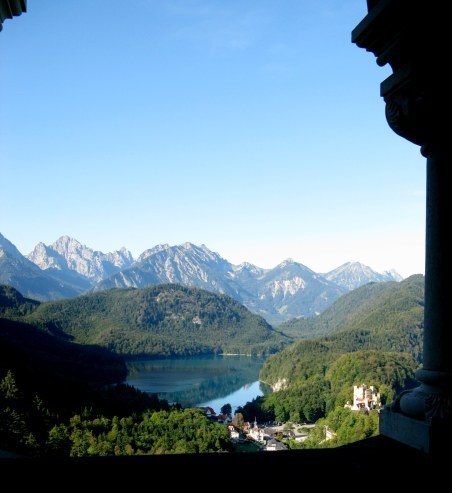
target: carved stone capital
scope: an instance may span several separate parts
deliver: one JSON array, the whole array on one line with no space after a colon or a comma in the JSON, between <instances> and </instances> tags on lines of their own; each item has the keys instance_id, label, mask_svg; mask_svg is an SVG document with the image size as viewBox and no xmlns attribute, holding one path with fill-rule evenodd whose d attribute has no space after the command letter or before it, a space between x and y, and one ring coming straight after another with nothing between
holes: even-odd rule
<instances>
[{"instance_id":1,"label":"carved stone capital","mask_svg":"<svg viewBox=\"0 0 452 493\"><path fill-rule=\"evenodd\" d=\"M451 423L452 411L452 395L440 389L423 384L415 389L405 391L399 394L394 402L384 407L380 414L380 432L384 435L428 453L438 455L448 447L452 439L452 427Z\"/></svg>"},{"instance_id":2,"label":"carved stone capital","mask_svg":"<svg viewBox=\"0 0 452 493\"><path fill-rule=\"evenodd\" d=\"M413 143L421 146L423 155L427 157L429 150L444 142L445 134L444 118L449 114L442 98L441 88L437 86L437 92L420 77L414 74L412 67L406 66L386 79L381 85L381 93L386 104L385 113L387 121L391 129L397 134Z\"/></svg>"},{"instance_id":3,"label":"carved stone capital","mask_svg":"<svg viewBox=\"0 0 452 493\"><path fill-rule=\"evenodd\" d=\"M444 372L421 369L416 372L416 377L422 382L420 386L410 390L407 390L398 395L395 401L387 407L394 412L399 412L412 418L421 420L430 423L434 420L450 421L452 418L452 392L450 387L451 377L450 373Z\"/></svg>"},{"instance_id":4,"label":"carved stone capital","mask_svg":"<svg viewBox=\"0 0 452 493\"><path fill-rule=\"evenodd\" d=\"M424 112L423 107L423 100L422 96L403 96L398 95L386 99L385 115L390 128L397 134L414 143L421 146L427 144L428 134L428 129L424 128L424 123L422 117Z\"/></svg>"}]
</instances>

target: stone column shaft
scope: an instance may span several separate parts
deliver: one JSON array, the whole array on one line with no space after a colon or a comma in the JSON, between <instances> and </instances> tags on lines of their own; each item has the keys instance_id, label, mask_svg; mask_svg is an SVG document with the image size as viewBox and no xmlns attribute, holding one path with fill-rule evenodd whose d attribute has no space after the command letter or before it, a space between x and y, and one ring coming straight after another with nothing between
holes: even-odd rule
<instances>
[{"instance_id":1,"label":"stone column shaft","mask_svg":"<svg viewBox=\"0 0 452 493\"><path fill-rule=\"evenodd\" d=\"M452 254L452 223L451 219L452 203L452 188L447 176L451 169L446 153L434 152L427 157L427 199L426 222L426 265L424 331L423 366L426 371L452 372L452 298L450 294L452 282L451 272Z\"/></svg>"}]
</instances>

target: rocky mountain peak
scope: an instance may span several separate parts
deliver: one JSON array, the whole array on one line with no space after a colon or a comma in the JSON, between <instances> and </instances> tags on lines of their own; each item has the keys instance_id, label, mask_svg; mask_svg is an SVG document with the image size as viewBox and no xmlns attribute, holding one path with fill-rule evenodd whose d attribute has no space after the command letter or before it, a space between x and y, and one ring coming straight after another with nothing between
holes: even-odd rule
<instances>
[{"instance_id":1,"label":"rocky mountain peak","mask_svg":"<svg viewBox=\"0 0 452 493\"><path fill-rule=\"evenodd\" d=\"M22 255L13 243L12 243L5 237L0 233L0 252L2 252L2 256L6 255L7 253L9 256L16 257L22 257Z\"/></svg>"},{"instance_id":2,"label":"rocky mountain peak","mask_svg":"<svg viewBox=\"0 0 452 493\"><path fill-rule=\"evenodd\" d=\"M68 270L76 272L93 283L95 283L117 272L122 269L127 268L132 264L134 260L132 254L124 247L117 251L105 254L102 252L94 250L82 244L77 240L67 235L62 235L55 242L48 246L40 242L28 256L29 259L42 269L55 268L61 270Z\"/></svg>"},{"instance_id":3,"label":"rocky mountain peak","mask_svg":"<svg viewBox=\"0 0 452 493\"><path fill-rule=\"evenodd\" d=\"M277 270L291 272L295 272L300 273L302 272L309 276L314 276L315 272L310 269L306 266L298 262L291 258L288 258L276 266L273 270Z\"/></svg>"},{"instance_id":4,"label":"rocky mountain peak","mask_svg":"<svg viewBox=\"0 0 452 493\"><path fill-rule=\"evenodd\" d=\"M62 270L66 267L66 263L64 257L57 252L52 248L46 245L42 242L39 242L35 247L26 257L27 258L39 267L44 270L49 269L53 269Z\"/></svg>"},{"instance_id":5,"label":"rocky mountain peak","mask_svg":"<svg viewBox=\"0 0 452 493\"><path fill-rule=\"evenodd\" d=\"M383 274L389 277L392 277L394 281L398 282L403 281L404 278L394 269L391 269L384 271Z\"/></svg>"},{"instance_id":6,"label":"rocky mountain peak","mask_svg":"<svg viewBox=\"0 0 452 493\"><path fill-rule=\"evenodd\" d=\"M375 271L368 266L359 262L347 262L325 274L323 274L325 278L350 291L370 282L380 282L397 281L401 280L401 276L394 271L394 273L387 272L383 273L379 273Z\"/></svg>"},{"instance_id":7,"label":"rocky mountain peak","mask_svg":"<svg viewBox=\"0 0 452 493\"><path fill-rule=\"evenodd\" d=\"M130 266L134 261L133 257L130 251L124 247L111 253L105 254L105 258L115 266L121 269Z\"/></svg>"},{"instance_id":8,"label":"rocky mountain peak","mask_svg":"<svg viewBox=\"0 0 452 493\"><path fill-rule=\"evenodd\" d=\"M82 249L89 249L83 245L77 240L67 235L63 235L57 239L54 243L50 245L54 250L59 252L59 253L63 254L67 252L76 251Z\"/></svg>"},{"instance_id":9,"label":"rocky mountain peak","mask_svg":"<svg viewBox=\"0 0 452 493\"><path fill-rule=\"evenodd\" d=\"M80 293L72 284L64 282L60 276L60 271L56 269L51 269L52 274L47 270L41 270L36 264L20 253L18 249L8 240L0 234L0 284L5 284L13 287L26 296L35 299L43 300L56 299L75 296ZM48 260L48 257L45 244L37 245L36 255Z\"/></svg>"},{"instance_id":10,"label":"rocky mountain peak","mask_svg":"<svg viewBox=\"0 0 452 493\"><path fill-rule=\"evenodd\" d=\"M256 273L260 273L265 270L251 263L247 262L244 262L236 266L233 266L233 270L236 272L248 271L249 272Z\"/></svg>"},{"instance_id":11,"label":"rocky mountain peak","mask_svg":"<svg viewBox=\"0 0 452 493\"><path fill-rule=\"evenodd\" d=\"M141 255L140 254L136 260L137 264L144 261L155 254L166 250L170 248L171 248L169 244L158 244L152 248L145 250Z\"/></svg>"}]
</instances>

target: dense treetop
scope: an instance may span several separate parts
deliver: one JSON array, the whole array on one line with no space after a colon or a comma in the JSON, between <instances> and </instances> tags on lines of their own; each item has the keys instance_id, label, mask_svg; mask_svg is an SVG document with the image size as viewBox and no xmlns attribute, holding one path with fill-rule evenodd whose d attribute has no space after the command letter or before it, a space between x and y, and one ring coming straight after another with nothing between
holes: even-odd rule
<instances>
[{"instance_id":1,"label":"dense treetop","mask_svg":"<svg viewBox=\"0 0 452 493\"><path fill-rule=\"evenodd\" d=\"M0 284L0 317L10 318L19 317L27 314L34 310L40 303L37 301L32 299L26 298L14 288L10 286Z\"/></svg>"}]
</instances>

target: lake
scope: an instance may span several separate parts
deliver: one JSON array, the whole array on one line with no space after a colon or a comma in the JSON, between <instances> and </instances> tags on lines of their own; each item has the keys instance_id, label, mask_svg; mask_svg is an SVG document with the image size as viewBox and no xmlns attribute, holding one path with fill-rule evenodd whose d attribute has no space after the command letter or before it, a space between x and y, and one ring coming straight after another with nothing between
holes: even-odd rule
<instances>
[{"instance_id":1,"label":"lake","mask_svg":"<svg viewBox=\"0 0 452 493\"><path fill-rule=\"evenodd\" d=\"M185 407L202 406L211 406L217 414L225 403L231 404L233 410L256 397L270 392L270 388L258 380L259 372L264 362L264 358L234 355L210 356L167 359L157 359L133 361L128 362L129 373L126 382L147 393L156 393L159 397L167 400L171 403L178 402Z\"/></svg>"}]
</instances>

